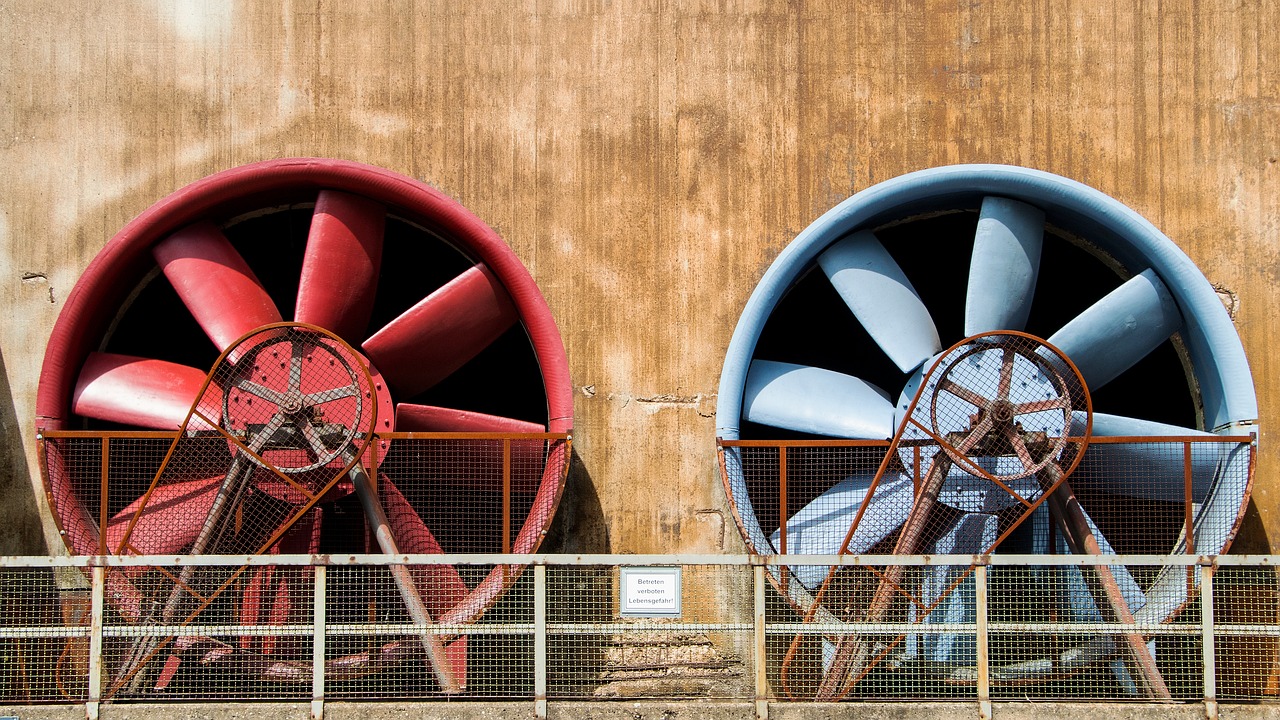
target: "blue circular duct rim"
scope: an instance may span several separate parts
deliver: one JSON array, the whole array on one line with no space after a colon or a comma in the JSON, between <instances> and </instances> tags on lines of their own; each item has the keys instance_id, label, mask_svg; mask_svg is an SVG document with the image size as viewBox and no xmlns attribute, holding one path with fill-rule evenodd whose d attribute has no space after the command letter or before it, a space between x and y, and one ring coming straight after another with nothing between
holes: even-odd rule
<instances>
[{"instance_id":1,"label":"blue circular duct rim","mask_svg":"<svg viewBox=\"0 0 1280 720\"><path fill-rule=\"evenodd\" d=\"M917 171L878 184L857 193L819 217L784 248L753 291L732 335L721 377L717 407L717 434L724 439L739 439L744 387L756 343L771 313L791 286L828 246L855 230L939 208L976 205L982 196L995 195L1017 199L1044 210L1047 222L1084 238L1116 259L1132 275L1150 267L1161 278L1178 304L1185 323L1180 333L1187 349L1202 402L1206 430L1229 431L1238 425L1255 423L1259 414L1252 378L1240 339L1218 295L1197 267L1176 244L1143 217L1115 199L1075 181L1043 171L1007 165L955 165Z\"/></svg>"}]
</instances>

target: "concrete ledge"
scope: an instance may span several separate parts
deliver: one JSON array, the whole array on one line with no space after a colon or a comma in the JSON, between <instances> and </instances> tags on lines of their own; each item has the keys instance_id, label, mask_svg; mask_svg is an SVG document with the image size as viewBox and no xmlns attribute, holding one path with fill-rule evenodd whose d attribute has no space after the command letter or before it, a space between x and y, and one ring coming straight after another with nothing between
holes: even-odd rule
<instances>
[{"instance_id":1,"label":"concrete ledge","mask_svg":"<svg viewBox=\"0 0 1280 720\"><path fill-rule=\"evenodd\" d=\"M684 701L548 702L548 720L676 720L680 718L714 720L755 720L752 703L688 700ZM533 702L435 701L431 702L334 702L325 704L324 717L328 720L439 720L463 718L482 720L526 720L533 717ZM309 703L158 703L154 704L105 704L100 707L100 720L304 720L310 717ZM1206 711L1202 704L1076 703L1017 703L993 703L995 720L1043 720L1050 718L1069 720L1203 720ZM830 720L856 717L860 720L920 720L978 718L978 703L901 702L897 703L779 703L770 705L770 720ZM81 720L86 716L82 705L52 705L48 706L0 706L0 715L27 720ZM1280 703L1220 705L1218 716L1224 720L1280 719Z\"/></svg>"}]
</instances>

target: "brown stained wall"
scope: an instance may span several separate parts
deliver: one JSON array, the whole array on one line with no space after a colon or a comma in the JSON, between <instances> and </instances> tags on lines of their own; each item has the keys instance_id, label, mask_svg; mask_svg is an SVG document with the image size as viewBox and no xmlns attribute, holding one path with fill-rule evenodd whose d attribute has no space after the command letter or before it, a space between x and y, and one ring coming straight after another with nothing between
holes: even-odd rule
<instances>
[{"instance_id":1,"label":"brown stained wall","mask_svg":"<svg viewBox=\"0 0 1280 720\"><path fill-rule=\"evenodd\" d=\"M719 371L732 327L763 270L800 229L852 192L905 172L947 163L1000 161L1040 168L1082 181L1132 206L1172 237L1238 305L1236 316L1258 385L1264 429L1255 501L1263 522L1250 522L1246 546L1280 548L1280 446L1268 435L1280 422L1274 348L1280 311L1277 179L1280 146L1276 2L775 2L234 2L50 2L5 0L0 8L0 349L5 384L0 411L8 454L0 466L0 553L43 551L37 528L33 404L45 341L62 302L86 265L119 228L158 198L212 172L266 158L306 155L346 158L390 168L438 186L497 228L541 285L564 334L577 394L575 446L581 462L571 487L560 546L568 549L648 552L740 549L716 474L713 418Z\"/></svg>"}]
</instances>

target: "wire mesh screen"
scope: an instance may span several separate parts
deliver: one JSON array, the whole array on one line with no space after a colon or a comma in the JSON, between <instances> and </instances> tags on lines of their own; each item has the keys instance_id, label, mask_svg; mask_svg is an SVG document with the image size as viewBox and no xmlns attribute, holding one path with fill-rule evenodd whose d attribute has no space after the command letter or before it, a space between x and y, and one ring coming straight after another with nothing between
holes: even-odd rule
<instances>
[{"instance_id":1,"label":"wire mesh screen","mask_svg":"<svg viewBox=\"0 0 1280 720\"><path fill-rule=\"evenodd\" d=\"M505 554L460 562L457 556L363 556L359 558L283 555L248 563L233 557L132 557L94 572L95 558L0 558L0 704L216 700L235 701L496 699L727 699L812 700L831 685L831 700L971 700L976 699L1055 701L1201 701L1211 690L1205 678L1214 677L1219 700L1275 700L1280 682L1280 590L1274 557L1218 558L1216 567L1198 567L1196 557L1172 556L1164 564L1120 556L1100 557L1098 564L1071 558L994 557L990 566L973 566L962 556L808 556L807 565L765 566L757 589L753 558L723 555L723 562L636 558L652 566L628 564L630 556L536 556L547 567L515 571ZM507 592L471 621L458 603L433 605L429 623L408 613L396 573L403 568L414 583L445 585L454 574L465 588L510 581ZM120 577L140 593L143 608L166 601L184 568L206 608L187 622L137 622L120 609ZM678 608L662 617L624 613L629 595L626 573L678 573ZM1133 614L1126 622L1108 616L1108 585L1131 589L1128 577L1178 577L1180 588L1158 583L1130 599ZM864 612L893 563L901 568L891 602L875 621ZM822 576L828 581L821 605L795 577ZM1201 593L1212 581L1213 614L1205 613ZM1207 636L1216 650L1205 658ZM94 603L106 609L98 622Z\"/></svg>"},{"instance_id":2,"label":"wire mesh screen","mask_svg":"<svg viewBox=\"0 0 1280 720\"><path fill-rule=\"evenodd\" d=\"M0 652L0 702L15 704L83 702L87 695L87 678L90 642L90 617L91 597L88 588L73 587L61 590L53 569L43 568L0 567Z\"/></svg>"},{"instance_id":3,"label":"wire mesh screen","mask_svg":"<svg viewBox=\"0 0 1280 720\"><path fill-rule=\"evenodd\" d=\"M1000 342L956 346L925 377L894 440L721 440L723 482L751 550L770 555L887 555L886 562L838 567L802 564L768 568L780 607L789 610L800 629L788 637L770 636L771 669L780 698L830 700L861 697L954 697L972 694L977 675L971 662L976 604L972 566L923 568L893 563L891 557L956 553L1042 556L1222 554L1239 528L1251 487L1255 457L1253 438L1204 433L1162 437L1089 437L1092 415L1083 388L1043 349ZM1201 693L1196 567L1132 561L1098 567L1040 567L1030 558L1020 568L992 567L989 594L991 692L994 697L1190 699ZM1144 628L1126 633L1098 634L1108 625ZM886 630L885 626L916 625L916 630Z\"/></svg>"},{"instance_id":4,"label":"wire mesh screen","mask_svg":"<svg viewBox=\"0 0 1280 720\"><path fill-rule=\"evenodd\" d=\"M187 564L170 566L110 568L107 578L108 612L105 620L103 648L104 699L302 699L310 697L313 624L314 568L270 566L204 566ZM182 597L191 598L195 607L164 620L163 606L175 603L176 587L184 588ZM118 595L123 587L138 593L136 600L124 601Z\"/></svg>"},{"instance_id":5,"label":"wire mesh screen","mask_svg":"<svg viewBox=\"0 0 1280 720\"><path fill-rule=\"evenodd\" d=\"M900 699L975 697L977 654L976 606L972 566L935 565L893 568L882 564L833 567L829 565L785 566L783 577L813 579L821 589L819 598L796 580L775 583L777 596L769 605L768 651L770 659L770 677L776 698L789 700ZM892 568L897 570L888 597L877 593ZM868 609L879 604L874 618L868 618Z\"/></svg>"},{"instance_id":6,"label":"wire mesh screen","mask_svg":"<svg viewBox=\"0 0 1280 720\"><path fill-rule=\"evenodd\" d=\"M533 686L533 644L531 580L528 576L521 577L501 599L471 623L471 613L459 612L461 598L430 600L437 628L427 629L413 622L400 598L390 567L346 566L332 568L329 576L324 671L328 697L336 699L406 699L449 695L476 698L513 698L530 696ZM408 568L418 583L446 588L455 574L463 587L475 587L495 577L516 577L523 568L467 564L416 566ZM431 642L443 647L443 659L460 690L452 693L446 688L430 649Z\"/></svg>"},{"instance_id":7,"label":"wire mesh screen","mask_svg":"<svg viewBox=\"0 0 1280 720\"><path fill-rule=\"evenodd\" d=\"M52 432L40 441L46 475L66 543L75 554L162 554L189 550L205 525L216 526L208 553L255 553L283 542L288 552L372 552L377 543L364 535L365 518L351 479L341 466L326 469L326 477L319 483L261 466L246 469L236 463L236 446L220 436L184 436L175 444L175 433L149 432ZM563 435L537 434L485 437L462 434L423 437L395 433L380 437L379 444L390 447L377 468L381 504L395 528L411 537L406 552L529 552L536 548L551 518L567 466L567 441ZM220 494L227 496L226 511L214 518L214 501ZM244 470L245 476L236 483L231 470Z\"/></svg>"},{"instance_id":8,"label":"wire mesh screen","mask_svg":"<svg viewBox=\"0 0 1280 720\"><path fill-rule=\"evenodd\" d=\"M1187 597L1185 585L1173 592L1167 587L1151 587L1143 594L1129 578L1133 576L1157 577L1166 568L1185 581L1196 569L1182 566L1146 567L1136 565L991 567L988 575L992 697L1018 699L1196 700L1202 698L1199 614L1195 605L1182 609ZM1108 592L1119 588L1130 613L1123 621L1116 617Z\"/></svg>"},{"instance_id":9,"label":"wire mesh screen","mask_svg":"<svg viewBox=\"0 0 1280 720\"><path fill-rule=\"evenodd\" d=\"M620 607L627 593L621 586L621 569L617 566L548 567L547 625L547 697L569 699L648 698L739 698L751 696L752 589L750 567L722 565L687 565L679 569L679 614L668 617L623 616Z\"/></svg>"},{"instance_id":10,"label":"wire mesh screen","mask_svg":"<svg viewBox=\"0 0 1280 720\"><path fill-rule=\"evenodd\" d=\"M1275 567L1219 567L1214 570L1214 627L1217 689L1219 698L1226 700L1275 700L1280 694L1280 580Z\"/></svg>"},{"instance_id":11,"label":"wire mesh screen","mask_svg":"<svg viewBox=\"0 0 1280 720\"><path fill-rule=\"evenodd\" d=\"M564 444L550 436L477 438L421 438L408 434L390 434L391 449L379 467L382 476L392 481L441 546L449 552L487 553L502 552L529 552L536 548L554 510L554 490L567 468Z\"/></svg>"},{"instance_id":12,"label":"wire mesh screen","mask_svg":"<svg viewBox=\"0 0 1280 720\"><path fill-rule=\"evenodd\" d=\"M272 444L250 453L223 433L51 432L40 441L47 479L68 546L77 554L137 557L204 550L207 555L316 556L395 552L412 554L525 553L537 550L556 506L567 469L568 437L560 434L387 434L353 467L354 455L294 474L265 460ZM295 699L311 695L313 568L201 565L198 561L172 567L127 563L107 572L104 595L110 631L104 649L104 696L113 699L176 698ZM525 569L524 565L485 564L335 568L326 596L334 613L334 645L324 647L334 697L391 698L465 694L478 697L511 697L530 693L529 628L513 628L513 616L528 624L528 589L509 595ZM421 630L431 624L451 626L450 632ZM190 627L218 627L218 632L190 631ZM370 492L362 493L357 481L368 482Z\"/></svg>"}]
</instances>

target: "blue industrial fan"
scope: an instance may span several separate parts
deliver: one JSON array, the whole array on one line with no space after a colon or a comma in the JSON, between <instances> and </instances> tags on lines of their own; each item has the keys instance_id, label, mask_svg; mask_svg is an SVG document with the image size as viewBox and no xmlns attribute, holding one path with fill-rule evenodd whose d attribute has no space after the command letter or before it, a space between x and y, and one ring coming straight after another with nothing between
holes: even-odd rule
<instances>
[{"instance_id":1,"label":"blue industrial fan","mask_svg":"<svg viewBox=\"0 0 1280 720\"><path fill-rule=\"evenodd\" d=\"M999 550L1038 554L1079 552L1086 543L1100 554L1222 553L1239 527L1251 484L1252 443L1214 441L1256 432L1257 404L1244 351L1224 306L1201 272L1166 236L1123 204L1072 180L1025 168L979 165L943 167L905 175L860 192L823 215L781 252L749 299L730 342L720 386L717 427L724 453L725 485L745 539L758 554L783 552L799 555L898 551L930 458L899 448L877 475L874 464L847 474L816 473L807 493L777 516L778 491L762 480L761 455L733 443L744 438L885 439L928 443L927 433L904 424L915 398L934 403L939 396L958 413L957 439L978 423L997 383L1014 382L1024 392L1051 391L1055 365L1007 359L971 353L963 361L944 357L943 347L988 333L1036 331L1076 367L1090 391L1123 396L1117 412L1090 413L1080 407L1006 423L1010 438L1032 429L1048 438L1089 434L1095 439L1054 501L1070 496L1078 525L1055 528L1050 501L1025 514L1010 511L1037 475L1010 471L1028 460L1008 444L949 461L935 499L943 509L910 552L971 554ZM1067 570L1058 605L1074 621L1113 619L1112 610L1142 623L1165 622L1187 604L1188 587L1182 567L1155 572L1120 565L1111 567L1113 596L1110 609L1079 568ZM972 599L951 567L922 573L907 620L928 623L972 621ZM944 632L910 638L885 656L921 659L961 677L973 660L973 643ZM795 606L828 620L860 618L820 606L832 569L809 565L774 577ZM1077 310L1072 265L1047 252L1065 244L1083 250L1106 284L1095 303ZM783 308L792 292L827 299L803 307L804 327L779 344L768 339L779 325L794 324ZM1157 352L1175 364L1152 391L1134 367ZM1181 424L1161 421L1166 394L1193 408L1194 419ZM1036 680L1035 661L998 669L995 679ZM931 370L934 384L945 373L969 378L943 393L928 385ZM1079 663L1106 662L1114 648L1074 653ZM1116 661L1115 678L1132 690L1144 684ZM1187 521L1146 522L1144 511L1155 517L1183 512ZM937 228L967 227L976 214L975 230L939 237ZM806 482L800 465L792 466L793 488ZM822 671L830 672L834 649L828 641ZM827 351L805 354L803 345L826 343ZM949 224L931 220L947 215L963 219Z\"/></svg>"}]
</instances>

